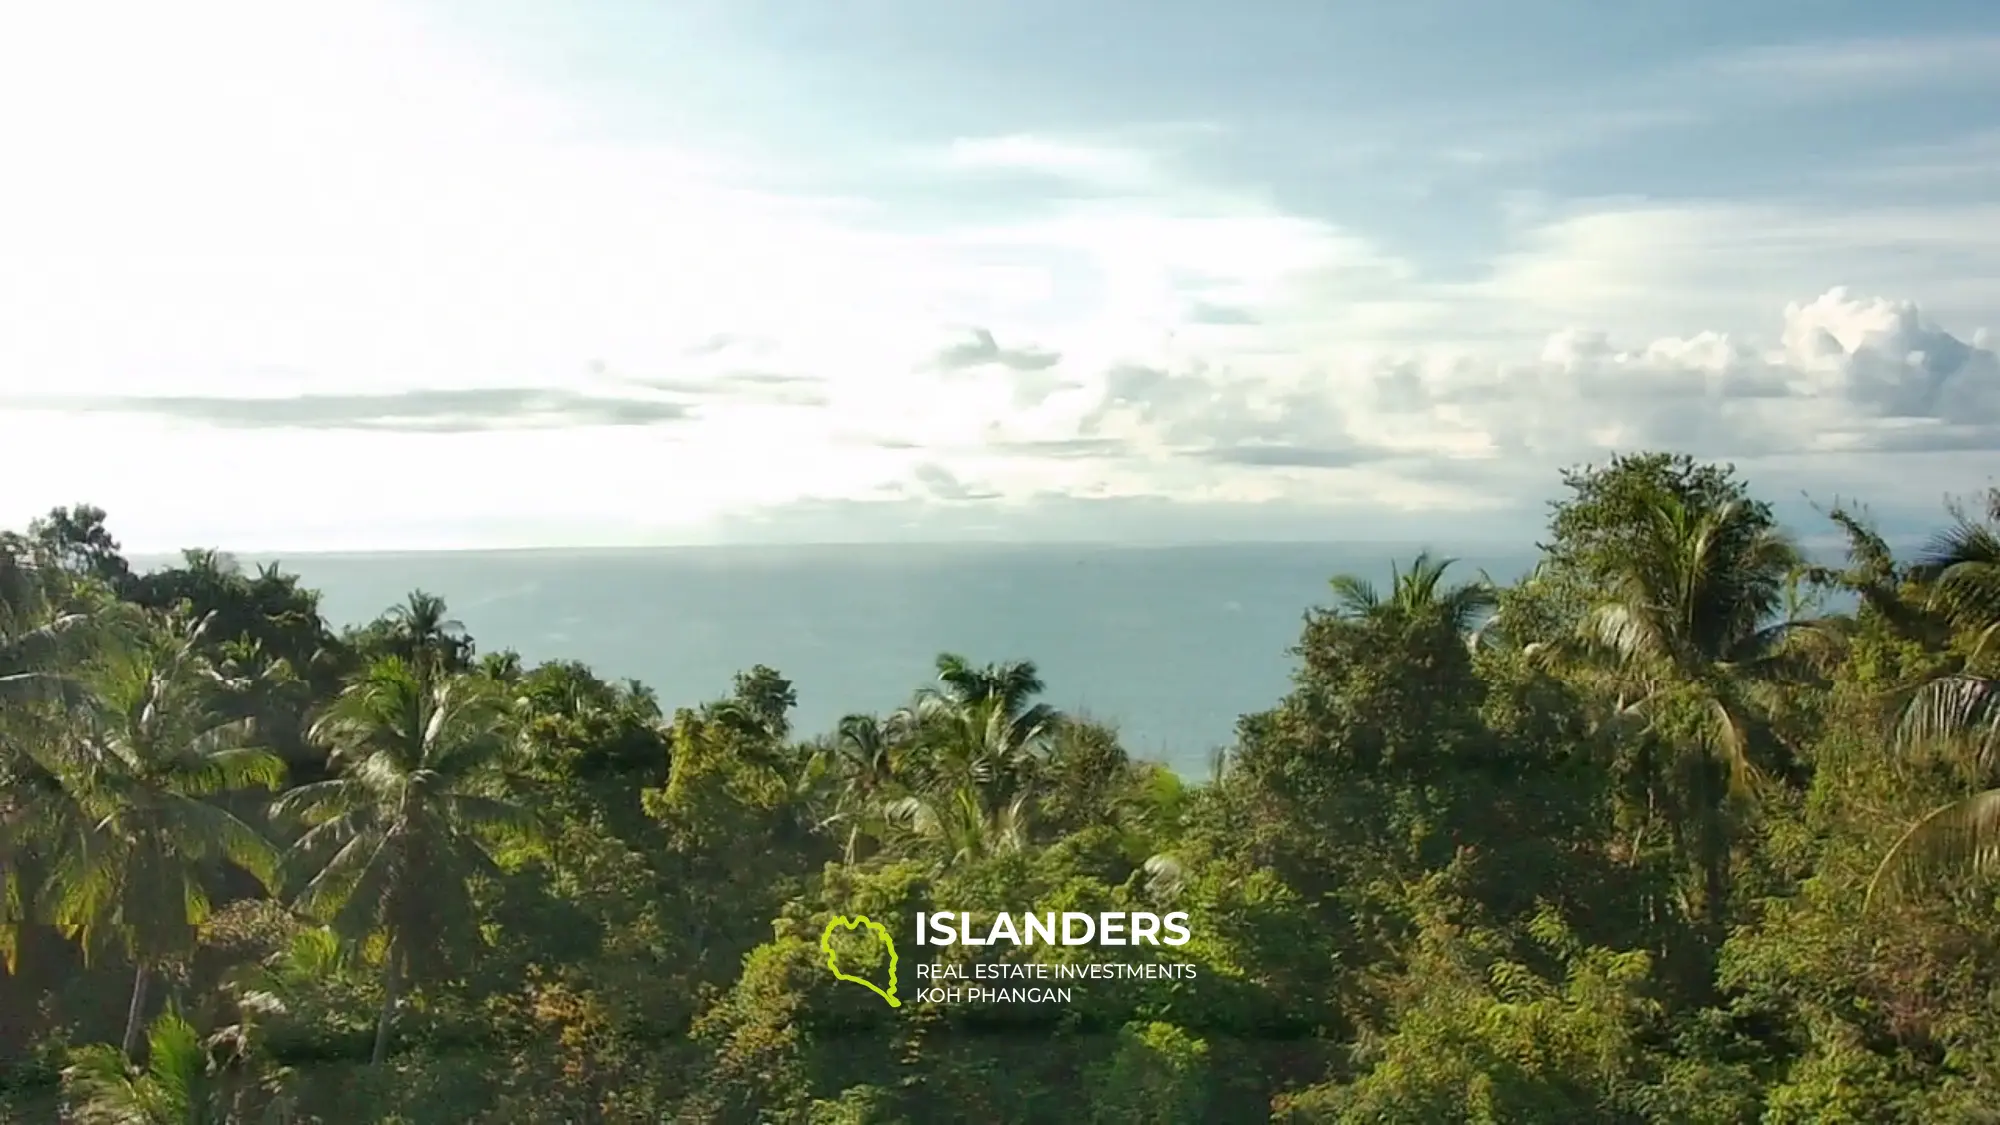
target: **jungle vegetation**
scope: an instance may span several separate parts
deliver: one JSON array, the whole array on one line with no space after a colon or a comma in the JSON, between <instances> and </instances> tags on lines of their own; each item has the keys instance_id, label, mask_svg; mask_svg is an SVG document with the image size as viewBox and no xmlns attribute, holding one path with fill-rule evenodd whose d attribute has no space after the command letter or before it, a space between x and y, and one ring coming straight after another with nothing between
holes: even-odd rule
<instances>
[{"instance_id":1,"label":"jungle vegetation","mask_svg":"<svg viewBox=\"0 0 2000 1125\"><path fill-rule=\"evenodd\" d=\"M741 671L728 698L668 709L643 685L482 648L424 591L364 626L336 631L295 576L192 550L176 565L139 573L96 508L58 509L0 544L0 1118L115 1123L978 1123L1938 1123L2000 1121L2000 910L1989 870L2000 853L2000 494L1941 511L1932 541L1899 557L1855 506L1832 506L1822 528L1786 529L1731 467L1641 453L1565 472L1534 573L1504 589L1429 555L1404 564L1383 589L1345 575L1303 619L1290 693L1240 723L1206 780L1126 756L1114 728L1049 709L1034 665L940 657L934 684L820 735L792 729L793 685L767 666ZM903 982L922 960L1173 960L1197 965L1194 979L1083 982L1069 1004L882 1003L826 973L818 937L835 913L907 922L920 909L1188 911L1193 941L1167 948L901 946ZM1845 563L1812 563L1797 534L1844 536Z\"/></svg>"}]
</instances>

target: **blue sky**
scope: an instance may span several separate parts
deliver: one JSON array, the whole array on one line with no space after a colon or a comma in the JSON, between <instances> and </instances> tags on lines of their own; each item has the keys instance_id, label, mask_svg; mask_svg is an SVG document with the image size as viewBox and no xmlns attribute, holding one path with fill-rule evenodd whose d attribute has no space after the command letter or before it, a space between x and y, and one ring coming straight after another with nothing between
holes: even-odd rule
<instances>
[{"instance_id":1,"label":"blue sky","mask_svg":"<svg viewBox=\"0 0 2000 1125\"><path fill-rule=\"evenodd\" d=\"M55 503L98 502L135 548L336 549L791 539L1530 538L1560 466L1660 445L1734 462L1803 521L1811 498L1862 497L1896 527L1932 520L1944 496L1986 487L2000 435L2000 138L2000 15L1987 4L1145 3L684 0L678 3L362 0L313 8L242 3L20 5L0 16L0 138L15 172L1 182L0 440L60 468L15 482L0 517L16 524Z\"/></svg>"}]
</instances>

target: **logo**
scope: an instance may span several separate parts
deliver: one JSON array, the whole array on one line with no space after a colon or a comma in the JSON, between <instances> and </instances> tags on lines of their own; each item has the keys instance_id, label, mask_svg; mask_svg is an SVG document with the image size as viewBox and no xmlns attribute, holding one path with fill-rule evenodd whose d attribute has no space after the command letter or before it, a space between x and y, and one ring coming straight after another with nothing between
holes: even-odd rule
<instances>
[{"instance_id":1,"label":"logo","mask_svg":"<svg viewBox=\"0 0 2000 1125\"><path fill-rule=\"evenodd\" d=\"M1018 915L1003 912L993 915L986 938L977 937L972 913L917 913L916 918L916 944L921 945L951 945L982 946L1003 943L1018 945L1042 945L1159 946L1184 946L1191 940L1187 912L1179 911L1167 914L1111 912L1095 914L1072 912Z\"/></svg>"},{"instance_id":2,"label":"logo","mask_svg":"<svg viewBox=\"0 0 2000 1125\"><path fill-rule=\"evenodd\" d=\"M828 967L836 979L862 985L883 998L891 1008L900 1007L901 1003L896 995L898 957L894 941L887 928L863 916L834 915L829 921L823 932L820 945L827 958ZM886 991L864 977L844 973L840 970L838 953L834 949L832 943L836 930L843 927L850 931L864 927L878 938L887 950L889 963L888 986Z\"/></svg>"}]
</instances>

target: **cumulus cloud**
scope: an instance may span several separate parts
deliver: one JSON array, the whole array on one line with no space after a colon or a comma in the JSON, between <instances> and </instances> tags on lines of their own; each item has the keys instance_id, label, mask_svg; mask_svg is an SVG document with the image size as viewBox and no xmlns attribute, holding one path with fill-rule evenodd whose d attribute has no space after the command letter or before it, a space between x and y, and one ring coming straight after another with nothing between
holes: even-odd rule
<instances>
[{"instance_id":1,"label":"cumulus cloud","mask_svg":"<svg viewBox=\"0 0 2000 1125\"><path fill-rule=\"evenodd\" d=\"M488 388L476 389L420 390L385 394L311 394L286 397L152 396L16 399L4 404L12 408L146 415L233 428L394 431L436 433L459 433L501 429L561 428L591 426L648 426L686 422L695 415L688 404L660 400L602 397L557 390Z\"/></svg>"},{"instance_id":2,"label":"cumulus cloud","mask_svg":"<svg viewBox=\"0 0 2000 1125\"><path fill-rule=\"evenodd\" d=\"M1568 330L1552 334L1531 357L1496 361L1458 350L1297 358L1289 364L1116 365L1094 380L1094 400L1076 419L1074 435L996 443L1014 456L1180 459L1245 469L1347 469L1372 463L1437 464L1446 476L1466 463L1548 465L1613 450L1666 446L1720 458L2000 449L2000 360L1982 332L1964 340L1932 322L1912 302L1858 297L1837 289L1785 309L1774 340L1766 346L1713 331L1625 347L1598 331Z\"/></svg>"},{"instance_id":3,"label":"cumulus cloud","mask_svg":"<svg viewBox=\"0 0 2000 1125\"><path fill-rule=\"evenodd\" d=\"M1079 429L1085 437L1122 438L1134 452L1150 448L1167 457L1186 457L1223 465L1313 468L1346 467L1389 455L1390 447L1357 436L1346 405L1333 387L1314 379L1268 376L1198 363L1183 371L1138 364L1122 364L1104 374L1099 402L1080 419Z\"/></svg>"},{"instance_id":4,"label":"cumulus cloud","mask_svg":"<svg viewBox=\"0 0 2000 1125\"><path fill-rule=\"evenodd\" d=\"M1180 357L1077 373L1084 388L1066 413L996 414L977 445L910 443L903 448L915 465L871 499L822 496L731 517L721 526L727 535L883 538L1127 539L1314 538L1464 542L1473 539L1526 539L1558 485L1558 468L1643 449L1669 448L1736 463L1793 524L1808 533L1824 526L1811 503L1842 496L1878 502L1887 527L1930 526L1946 491L1978 489L2000 447L2000 357L1983 331L1954 334L1913 303L1833 290L1775 311L1763 334L1696 333L1634 342L1600 330L1565 329L1511 357L1460 348L1285 355L1266 362Z\"/></svg>"}]
</instances>

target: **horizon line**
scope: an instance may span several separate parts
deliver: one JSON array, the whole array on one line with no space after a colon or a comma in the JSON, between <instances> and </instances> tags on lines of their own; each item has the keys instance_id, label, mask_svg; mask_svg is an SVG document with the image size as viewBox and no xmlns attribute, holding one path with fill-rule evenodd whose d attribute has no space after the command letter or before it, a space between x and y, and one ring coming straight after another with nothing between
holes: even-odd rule
<instances>
[{"instance_id":1,"label":"horizon line","mask_svg":"<svg viewBox=\"0 0 2000 1125\"><path fill-rule=\"evenodd\" d=\"M239 561L281 562L292 559L423 558L451 555L601 555L682 552L945 549L1012 550L1160 551L1268 547L1305 547L1384 548L1450 554L1463 560L1472 551L1524 556L1544 553L1537 539L1467 539L1449 543L1433 539L1262 537L1235 539L1166 539L1154 540L1030 539L1016 540L950 539L704 542L700 543L519 545L515 546L286 548L183 547L171 550L125 548L123 555L131 564L181 563L187 552L208 550ZM1837 536L1798 537L1799 546L1809 549L1846 547L1845 541ZM1913 534L1883 536L1894 547L1920 543L1925 537Z\"/></svg>"},{"instance_id":2,"label":"horizon line","mask_svg":"<svg viewBox=\"0 0 2000 1125\"><path fill-rule=\"evenodd\" d=\"M1426 540L1301 537L1234 539L1144 539L1122 540L1084 539L954 539L688 542L640 544L557 544L512 546L287 548L189 547L170 549L123 549L128 561L181 560L185 552L207 550L236 558L432 556L458 554L597 554L687 551L949 548L1022 549L1160 550L1273 546L1384 546L1425 548ZM1512 545L1512 539L1461 540L1451 548Z\"/></svg>"}]
</instances>

